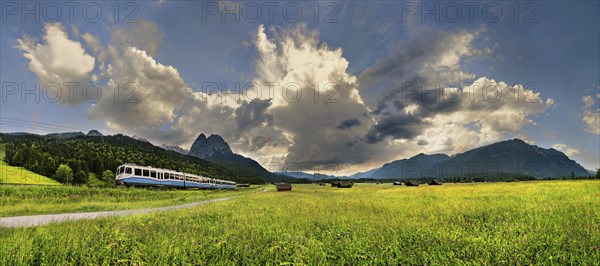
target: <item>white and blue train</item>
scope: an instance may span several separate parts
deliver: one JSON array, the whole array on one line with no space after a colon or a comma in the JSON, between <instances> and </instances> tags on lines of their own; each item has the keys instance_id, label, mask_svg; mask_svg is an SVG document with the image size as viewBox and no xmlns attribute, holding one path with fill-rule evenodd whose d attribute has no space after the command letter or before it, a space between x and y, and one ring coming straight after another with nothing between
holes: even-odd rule
<instances>
[{"instance_id":1,"label":"white and blue train","mask_svg":"<svg viewBox=\"0 0 600 266\"><path fill-rule=\"evenodd\" d=\"M147 166L141 166L129 163L127 163L118 167L116 173L116 180L117 184L137 186L157 186L181 188L221 189L236 189L236 183L231 181L215 179L167 169L155 168Z\"/></svg>"}]
</instances>

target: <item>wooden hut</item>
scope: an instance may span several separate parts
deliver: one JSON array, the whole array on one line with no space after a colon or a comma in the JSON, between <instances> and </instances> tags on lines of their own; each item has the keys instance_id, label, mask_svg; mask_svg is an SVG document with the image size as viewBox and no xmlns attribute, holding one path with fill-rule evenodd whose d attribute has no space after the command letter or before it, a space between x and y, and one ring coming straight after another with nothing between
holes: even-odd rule
<instances>
[{"instance_id":1,"label":"wooden hut","mask_svg":"<svg viewBox=\"0 0 600 266\"><path fill-rule=\"evenodd\" d=\"M420 185L419 182L415 181L409 181L405 182L405 185L408 186L418 186Z\"/></svg>"},{"instance_id":2,"label":"wooden hut","mask_svg":"<svg viewBox=\"0 0 600 266\"><path fill-rule=\"evenodd\" d=\"M429 185L442 185L443 183L436 180L432 180L432 181L427 184Z\"/></svg>"},{"instance_id":3,"label":"wooden hut","mask_svg":"<svg viewBox=\"0 0 600 266\"><path fill-rule=\"evenodd\" d=\"M292 189L292 185L287 183L277 183L276 186L277 191L291 191Z\"/></svg>"},{"instance_id":4,"label":"wooden hut","mask_svg":"<svg viewBox=\"0 0 600 266\"><path fill-rule=\"evenodd\" d=\"M331 183L332 188L333 187L342 188L351 188L353 185L353 183L348 181L338 181Z\"/></svg>"}]
</instances>

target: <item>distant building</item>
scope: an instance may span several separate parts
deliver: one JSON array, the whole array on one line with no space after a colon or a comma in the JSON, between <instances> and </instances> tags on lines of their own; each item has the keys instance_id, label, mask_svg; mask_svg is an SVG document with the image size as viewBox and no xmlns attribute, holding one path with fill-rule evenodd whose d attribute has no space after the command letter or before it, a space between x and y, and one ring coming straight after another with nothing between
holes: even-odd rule
<instances>
[{"instance_id":1,"label":"distant building","mask_svg":"<svg viewBox=\"0 0 600 266\"><path fill-rule=\"evenodd\" d=\"M291 191L292 189L292 185L287 183L277 183L276 186L277 191Z\"/></svg>"},{"instance_id":2,"label":"distant building","mask_svg":"<svg viewBox=\"0 0 600 266\"><path fill-rule=\"evenodd\" d=\"M392 185L397 185L398 186L404 184L401 182L397 181L392 183L394 184Z\"/></svg>"},{"instance_id":3,"label":"distant building","mask_svg":"<svg viewBox=\"0 0 600 266\"><path fill-rule=\"evenodd\" d=\"M351 188L353 185L353 183L348 181L335 181L337 182L332 182L331 185L332 187L343 188Z\"/></svg>"},{"instance_id":4,"label":"distant building","mask_svg":"<svg viewBox=\"0 0 600 266\"><path fill-rule=\"evenodd\" d=\"M429 185L442 185L443 183L436 180L432 180L432 181L427 184Z\"/></svg>"},{"instance_id":5,"label":"distant building","mask_svg":"<svg viewBox=\"0 0 600 266\"><path fill-rule=\"evenodd\" d=\"M419 186L420 184L419 182L415 181L409 181L405 182L405 185L408 186Z\"/></svg>"}]
</instances>

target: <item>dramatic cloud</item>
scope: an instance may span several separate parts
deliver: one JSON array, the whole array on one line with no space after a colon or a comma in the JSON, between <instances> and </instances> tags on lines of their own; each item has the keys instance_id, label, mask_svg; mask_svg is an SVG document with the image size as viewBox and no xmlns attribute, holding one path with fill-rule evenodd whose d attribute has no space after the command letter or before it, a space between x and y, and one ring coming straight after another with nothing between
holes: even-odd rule
<instances>
[{"instance_id":1,"label":"dramatic cloud","mask_svg":"<svg viewBox=\"0 0 600 266\"><path fill-rule=\"evenodd\" d=\"M286 154L289 143L287 136L273 127L273 116L266 111L272 104L272 99L244 98L231 99L229 94L194 92L181 77L178 70L174 67L158 63L147 50L154 51L158 46L163 35L155 25L144 22L131 28L114 30L110 45L103 46L96 37L86 33L83 38L100 60L98 78L107 80L103 93L103 97L89 108L88 116L92 119L103 120L108 128L114 131L140 136L153 142L189 147L199 133L218 134L224 137L236 152L260 158L262 153L273 154L280 157ZM143 34L145 42L139 44L133 36Z\"/></svg>"},{"instance_id":2,"label":"dramatic cloud","mask_svg":"<svg viewBox=\"0 0 600 266\"><path fill-rule=\"evenodd\" d=\"M584 104L583 113L583 121L587 126L585 130L592 133L596 134L600 134L600 108L593 109L593 107L596 102L592 96L583 96L582 100ZM600 99L600 94L598 94L596 98Z\"/></svg>"},{"instance_id":3,"label":"dramatic cloud","mask_svg":"<svg viewBox=\"0 0 600 266\"><path fill-rule=\"evenodd\" d=\"M84 103L83 90L90 78L90 74L94 68L95 62L95 58L87 54L85 50L79 42L69 39L68 35L63 27L59 24L46 24L45 28L44 43L38 43L30 37L26 36L18 40L18 48L24 51L24 57L30 60L29 65L29 69L37 76L42 88L52 86L51 83L55 84L59 90L47 90L58 93L51 96L57 98L62 103L70 105L76 105Z\"/></svg>"},{"instance_id":4,"label":"dramatic cloud","mask_svg":"<svg viewBox=\"0 0 600 266\"><path fill-rule=\"evenodd\" d=\"M127 47L122 50L115 48L111 49L111 62L108 72L110 80L101 100L90 107L89 116L93 119L104 119L108 127L118 132L134 132L139 135L143 132L150 132L157 131L162 127L176 120L176 113L178 109L186 100L190 96L191 92L174 67L158 63L144 51L133 47Z\"/></svg>"},{"instance_id":5,"label":"dramatic cloud","mask_svg":"<svg viewBox=\"0 0 600 266\"><path fill-rule=\"evenodd\" d=\"M343 57L341 48L333 49L318 41L318 32L307 29L304 24L289 30L273 31L273 37L269 38L261 25L258 30L255 45L259 53L259 58L256 63L257 78L253 81L259 84L275 83L280 85L274 87L273 105L268 109L274 120L274 127L282 131L292 143L287 152L286 162L305 164L334 163L344 164L361 163L371 159L377 147L372 147L358 140L368 131L372 121L357 89L356 77L347 71L349 62Z\"/></svg>"},{"instance_id":6,"label":"dramatic cloud","mask_svg":"<svg viewBox=\"0 0 600 266\"><path fill-rule=\"evenodd\" d=\"M475 56L486 54L486 48L478 49L472 44L482 31L470 32L466 31L450 32L428 29L416 31L413 39L403 42L386 58L377 62L374 66L367 68L360 76L361 93L369 104L376 122L365 136L366 142L371 143L393 140L403 140L416 141L420 145L437 152L460 152L482 144L498 140L505 134L514 134L523 127L535 123L528 117L543 112L554 104L552 99L543 100L540 94L517 84L513 86L484 77L475 79L475 75L464 71L461 63Z\"/></svg>"}]
</instances>

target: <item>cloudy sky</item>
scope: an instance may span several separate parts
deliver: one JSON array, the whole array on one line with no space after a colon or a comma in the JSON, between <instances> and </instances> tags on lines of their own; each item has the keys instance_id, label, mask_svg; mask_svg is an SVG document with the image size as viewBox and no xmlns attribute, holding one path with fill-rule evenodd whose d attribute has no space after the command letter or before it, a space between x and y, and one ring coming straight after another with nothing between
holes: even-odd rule
<instances>
[{"instance_id":1,"label":"cloudy sky","mask_svg":"<svg viewBox=\"0 0 600 266\"><path fill-rule=\"evenodd\" d=\"M588 169L600 168L600 66L599 3L594 1L511 2L401 2L393 1L303 2L166 1L115 2L105 1L74 4L55 2L2 2L0 36L0 76L2 95L0 132L23 131L41 133L97 129L106 134L122 133L142 137L156 144L177 145L187 149L200 133L221 135L236 152L253 158L270 170L280 170L281 166L292 163L305 170L327 165L338 165L335 174L349 174L374 168L393 160L409 157L421 152L454 154L483 145L516 137L539 146L561 150Z\"/></svg>"}]
</instances>

